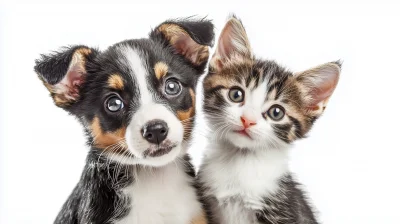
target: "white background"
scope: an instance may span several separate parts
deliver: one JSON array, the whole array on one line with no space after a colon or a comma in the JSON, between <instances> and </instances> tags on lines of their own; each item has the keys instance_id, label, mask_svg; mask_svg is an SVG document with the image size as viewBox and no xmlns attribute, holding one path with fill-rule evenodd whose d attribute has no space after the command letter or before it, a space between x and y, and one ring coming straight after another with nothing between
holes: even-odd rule
<instances>
[{"instance_id":1,"label":"white background","mask_svg":"<svg viewBox=\"0 0 400 224\"><path fill-rule=\"evenodd\" d=\"M29 223L52 223L60 208L79 179L87 151L81 127L73 117L53 105L51 98L33 71L34 61L39 55L69 44L84 44L102 49L125 39L146 37L151 28L169 18L182 17L198 14L214 20L217 36L230 12L235 12L243 21L256 55L277 61L294 71L302 70L322 63L340 59L344 61L341 79L324 115L315 125L308 138L295 144L291 153L291 169L305 186L313 203L320 212L320 220L326 224L353 223L399 223L400 157L399 137L400 41L400 24L399 7L393 4L378 5L370 3L347 4L336 2L328 5L311 2L294 4L252 3L223 3L184 1L176 4L166 0L164 4L144 5L107 5L100 1L96 5L14 4L0 4L0 220L0 224ZM191 151L195 164L199 165L205 141L200 118L199 130Z\"/></svg>"}]
</instances>

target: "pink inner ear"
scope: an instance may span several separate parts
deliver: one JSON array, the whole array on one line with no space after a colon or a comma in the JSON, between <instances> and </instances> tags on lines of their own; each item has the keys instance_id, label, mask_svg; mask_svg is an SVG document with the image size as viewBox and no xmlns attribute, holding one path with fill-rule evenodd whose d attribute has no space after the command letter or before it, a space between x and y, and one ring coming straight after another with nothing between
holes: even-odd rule
<instances>
[{"instance_id":1,"label":"pink inner ear","mask_svg":"<svg viewBox=\"0 0 400 224\"><path fill-rule=\"evenodd\" d=\"M232 38L230 34L232 33L232 27L230 26L226 26L220 36L218 44L218 53L220 56L220 58L228 58L231 54L234 49L233 48L232 42Z\"/></svg>"},{"instance_id":2,"label":"pink inner ear","mask_svg":"<svg viewBox=\"0 0 400 224\"><path fill-rule=\"evenodd\" d=\"M84 76L83 75L80 71L74 70L68 73L68 80L70 84L69 87L69 95L73 96L74 98L78 98L79 96L79 88L82 84L84 80Z\"/></svg>"},{"instance_id":3,"label":"pink inner ear","mask_svg":"<svg viewBox=\"0 0 400 224\"><path fill-rule=\"evenodd\" d=\"M340 69L336 64L331 63L327 63L319 67L306 71L299 75L303 81L303 85L309 88L309 93L311 97L311 101L309 103L309 108L312 109L318 110L320 106L324 106L326 102L330 97L334 91L338 82L339 77ZM322 103L323 105L319 105Z\"/></svg>"},{"instance_id":4,"label":"pink inner ear","mask_svg":"<svg viewBox=\"0 0 400 224\"><path fill-rule=\"evenodd\" d=\"M222 31L218 40L218 44L215 53L212 58L210 62L210 66L220 71L225 66L231 63L240 63L246 60L252 60L252 54L249 41L245 29L239 19L232 17L226 24Z\"/></svg>"},{"instance_id":5,"label":"pink inner ear","mask_svg":"<svg viewBox=\"0 0 400 224\"><path fill-rule=\"evenodd\" d=\"M61 98L67 100L77 100L79 97L79 89L82 84L83 84L85 77L84 73L85 74L83 66L79 61L77 64L71 65L64 78L58 83L54 86L55 91L58 95Z\"/></svg>"},{"instance_id":6,"label":"pink inner ear","mask_svg":"<svg viewBox=\"0 0 400 224\"><path fill-rule=\"evenodd\" d=\"M329 80L325 80L316 87L311 93L313 97L312 104L316 105L323 101L327 100L332 94L336 86L337 82L338 81Z\"/></svg>"},{"instance_id":7,"label":"pink inner ear","mask_svg":"<svg viewBox=\"0 0 400 224\"><path fill-rule=\"evenodd\" d=\"M198 49L200 45L198 44L194 41L187 35L185 34L181 34L183 35L180 35L174 44L175 50L176 48L176 53L184 55L187 58L191 61L195 63L197 60L199 52L199 49Z\"/></svg>"}]
</instances>

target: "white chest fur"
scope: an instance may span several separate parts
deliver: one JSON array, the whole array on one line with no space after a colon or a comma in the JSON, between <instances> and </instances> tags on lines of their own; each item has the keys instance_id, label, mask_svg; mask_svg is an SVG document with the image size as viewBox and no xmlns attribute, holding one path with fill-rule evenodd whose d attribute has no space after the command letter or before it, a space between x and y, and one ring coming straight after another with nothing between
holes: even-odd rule
<instances>
[{"instance_id":1,"label":"white chest fur","mask_svg":"<svg viewBox=\"0 0 400 224\"><path fill-rule=\"evenodd\" d=\"M213 195L218 199L217 212L221 224L249 223L255 223L255 215L253 211L259 209L263 208L262 198L274 193L278 190L278 179L288 172L288 154L286 149L274 150L261 149L258 151L243 151L227 148L218 148L214 145L209 147L205 155L203 165L201 169L202 174L201 176L203 183L205 183L209 190L206 194Z\"/></svg>"},{"instance_id":2,"label":"white chest fur","mask_svg":"<svg viewBox=\"0 0 400 224\"><path fill-rule=\"evenodd\" d=\"M172 163L158 169L141 170L138 174L134 183L130 186L124 189L124 193L131 197L131 212L124 218L114 223L116 224L189 224L193 218L201 214L201 205L197 199L195 190L191 185L192 180L190 180L178 163Z\"/></svg>"}]
</instances>

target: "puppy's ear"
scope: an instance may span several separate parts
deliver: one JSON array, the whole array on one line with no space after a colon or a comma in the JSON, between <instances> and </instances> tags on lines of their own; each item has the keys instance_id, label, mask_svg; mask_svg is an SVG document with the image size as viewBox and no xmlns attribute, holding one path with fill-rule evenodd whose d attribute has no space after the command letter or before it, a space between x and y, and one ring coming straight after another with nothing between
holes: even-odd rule
<instances>
[{"instance_id":1,"label":"puppy's ear","mask_svg":"<svg viewBox=\"0 0 400 224\"><path fill-rule=\"evenodd\" d=\"M329 99L334 91L337 85L339 78L341 70L341 64L340 60L335 62L326 63L321 65L302 72L296 73L295 76L296 79L299 83L303 93L303 97L306 103L306 106L310 113L314 113L317 117L321 115L325 108Z\"/></svg>"},{"instance_id":2,"label":"puppy's ear","mask_svg":"<svg viewBox=\"0 0 400 224\"><path fill-rule=\"evenodd\" d=\"M228 20L220 35L215 53L212 58L210 63L211 67L212 67L218 71L225 67L229 66L229 64L234 63L240 62L244 60L252 58L252 53L249 41L244 27L241 21L233 15Z\"/></svg>"},{"instance_id":3,"label":"puppy's ear","mask_svg":"<svg viewBox=\"0 0 400 224\"><path fill-rule=\"evenodd\" d=\"M214 26L209 20L201 19L196 19L188 18L190 19L175 20L167 21L161 24L149 34L153 40L161 40L166 45L172 48L173 53L180 55L195 68L198 72L202 73L204 70L208 60L209 54L209 47L213 46L214 38Z\"/></svg>"},{"instance_id":4,"label":"puppy's ear","mask_svg":"<svg viewBox=\"0 0 400 224\"><path fill-rule=\"evenodd\" d=\"M97 52L96 50L85 46L73 46L71 47L63 47L60 51L45 55L41 55L41 58L35 61L36 64L34 68L35 71L43 82L45 86L49 91L56 105L63 108L67 108L80 99L80 90L86 79L87 71L87 63L93 60Z\"/></svg>"}]
</instances>

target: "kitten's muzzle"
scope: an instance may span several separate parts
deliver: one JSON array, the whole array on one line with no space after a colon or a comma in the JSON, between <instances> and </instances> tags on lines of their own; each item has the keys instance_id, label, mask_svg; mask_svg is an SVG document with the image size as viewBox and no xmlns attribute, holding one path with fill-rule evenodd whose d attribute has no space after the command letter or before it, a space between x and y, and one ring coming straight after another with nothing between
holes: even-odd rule
<instances>
[{"instance_id":1,"label":"kitten's muzzle","mask_svg":"<svg viewBox=\"0 0 400 224\"><path fill-rule=\"evenodd\" d=\"M150 143L159 145L161 143L165 140L168 134L168 130L169 130L168 126L166 122L162 120L156 119L157 120L153 120L146 123L141 130L141 133L144 139L145 139Z\"/></svg>"}]
</instances>

